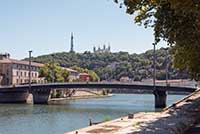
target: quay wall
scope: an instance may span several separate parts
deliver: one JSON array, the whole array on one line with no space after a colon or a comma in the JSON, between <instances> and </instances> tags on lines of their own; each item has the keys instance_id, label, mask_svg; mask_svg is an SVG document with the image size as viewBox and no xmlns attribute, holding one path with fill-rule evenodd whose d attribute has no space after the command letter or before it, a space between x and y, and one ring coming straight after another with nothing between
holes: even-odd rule
<instances>
[{"instance_id":1,"label":"quay wall","mask_svg":"<svg viewBox=\"0 0 200 134\"><path fill-rule=\"evenodd\" d=\"M19 91L20 92L14 91L10 91L6 92L0 93L0 103L25 103L29 102L29 103L31 102L29 93L26 91L25 92Z\"/></svg>"}]
</instances>

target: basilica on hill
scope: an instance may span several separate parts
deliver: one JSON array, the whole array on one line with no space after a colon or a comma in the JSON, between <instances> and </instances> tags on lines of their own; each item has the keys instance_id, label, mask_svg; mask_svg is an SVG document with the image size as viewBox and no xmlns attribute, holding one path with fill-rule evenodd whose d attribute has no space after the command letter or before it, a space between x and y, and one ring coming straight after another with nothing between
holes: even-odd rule
<instances>
[{"instance_id":1,"label":"basilica on hill","mask_svg":"<svg viewBox=\"0 0 200 134\"><path fill-rule=\"evenodd\" d=\"M107 48L106 45L103 45L103 48L98 47L98 49L96 49L95 45L93 48L93 52L96 53L110 53L111 52L111 48L109 44Z\"/></svg>"}]
</instances>

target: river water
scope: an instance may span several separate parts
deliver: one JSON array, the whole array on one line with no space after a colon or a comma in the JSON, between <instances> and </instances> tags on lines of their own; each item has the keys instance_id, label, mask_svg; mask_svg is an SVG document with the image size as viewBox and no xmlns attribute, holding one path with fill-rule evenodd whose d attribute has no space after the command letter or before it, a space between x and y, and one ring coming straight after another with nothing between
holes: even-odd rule
<instances>
[{"instance_id":1,"label":"river water","mask_svg":"<svg viewBox=\"0 0 200 134\"><path fill-rule=\"evenodd\" d=\"M95 122L101 121L107 118L113 119L118 117L125 116L129 113L133 113L147 111L155 111L154 106L154 96L149 94L119 94L111 97L104 98L76 100L72 101L67 101L59 105L36 105L14 104L0 104L0 134L62 134L65 132L84 127L88 126L89 122L89 117ZM184 97L184 95L168 95L168 99L167 104L171 104Z\"/></svg>"}]
</instances>

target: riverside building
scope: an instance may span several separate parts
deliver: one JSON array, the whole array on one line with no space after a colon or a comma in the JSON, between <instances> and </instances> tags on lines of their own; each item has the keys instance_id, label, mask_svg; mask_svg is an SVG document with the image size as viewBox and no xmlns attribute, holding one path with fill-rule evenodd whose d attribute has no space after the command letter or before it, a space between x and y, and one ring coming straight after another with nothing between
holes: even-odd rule
<instances>
[{"instance_id":1,"label":"riverside building","mask_svg":"<svg viewBox=\"0 0 200 134\"><path fill-rule=\"evenodd\" d=\"M5 54L0 54L0 85L14 85L27 84L29 81L29 63L28 61L24 61L13 59L10 58L10 54L8 53L3 53ZM39 75L39 70L42 65L43 67L43 64L32 62L31 63L31 79L33 83L45 83L44 78L40 78Z\"/></svg>"},{"instance_id":2,"label":"riverside building","mask_svg":"<svg viewBox=\"0 0 200 134\"><path fill-rule=\"evenodd\" d=\"M81 74L77 71L69 68L62 67L62 69L66 69L69 73L69 77L68 75L69 78L69 82L78 81L79 79L79 75Z\"/></svg>"},{"instance_id":3,"label":"riverside building","mask_svg":"<svg viewBox=\"0 0 200 134\"><path fill-rule=\"evenodd\" d=\"M4 54L0 54L0 86L16 85L27 84L29 83L29 61L24 61L13 59L10 58L10 54L8 53L2 53ZM44 66L44 64L37 63L35 62L31 62L31 82L34 83L44 83L46 82L44 78L43 77L39 77L39 71L42 66ZM66 69L69 73L69 82L78 81L79 81L80 74L78 71L68 68L62 67L62 69Z\"/></svg>"}]
</instances>

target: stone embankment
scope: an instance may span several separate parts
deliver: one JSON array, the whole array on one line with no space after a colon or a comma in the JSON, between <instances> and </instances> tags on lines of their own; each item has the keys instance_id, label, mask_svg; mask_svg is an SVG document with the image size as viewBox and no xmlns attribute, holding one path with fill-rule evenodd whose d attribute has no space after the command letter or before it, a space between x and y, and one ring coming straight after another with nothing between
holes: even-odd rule
<instances>
[{"instance_id":1,"label":"stone embankment","mask_svg":"<svg viewBox=\"0 0 200 134\"><path fill-rule=\"evenodd\" d=\"M134 114L133 118L124 117L114 120L96 125L66 133L64 134L181 134L183 133L189 128L197 122L199 122L200 118L199 111L200 113L200 90L196 91L180 101L165 109L161 112L143 113Z\"/></svg>"}]
</instances>

